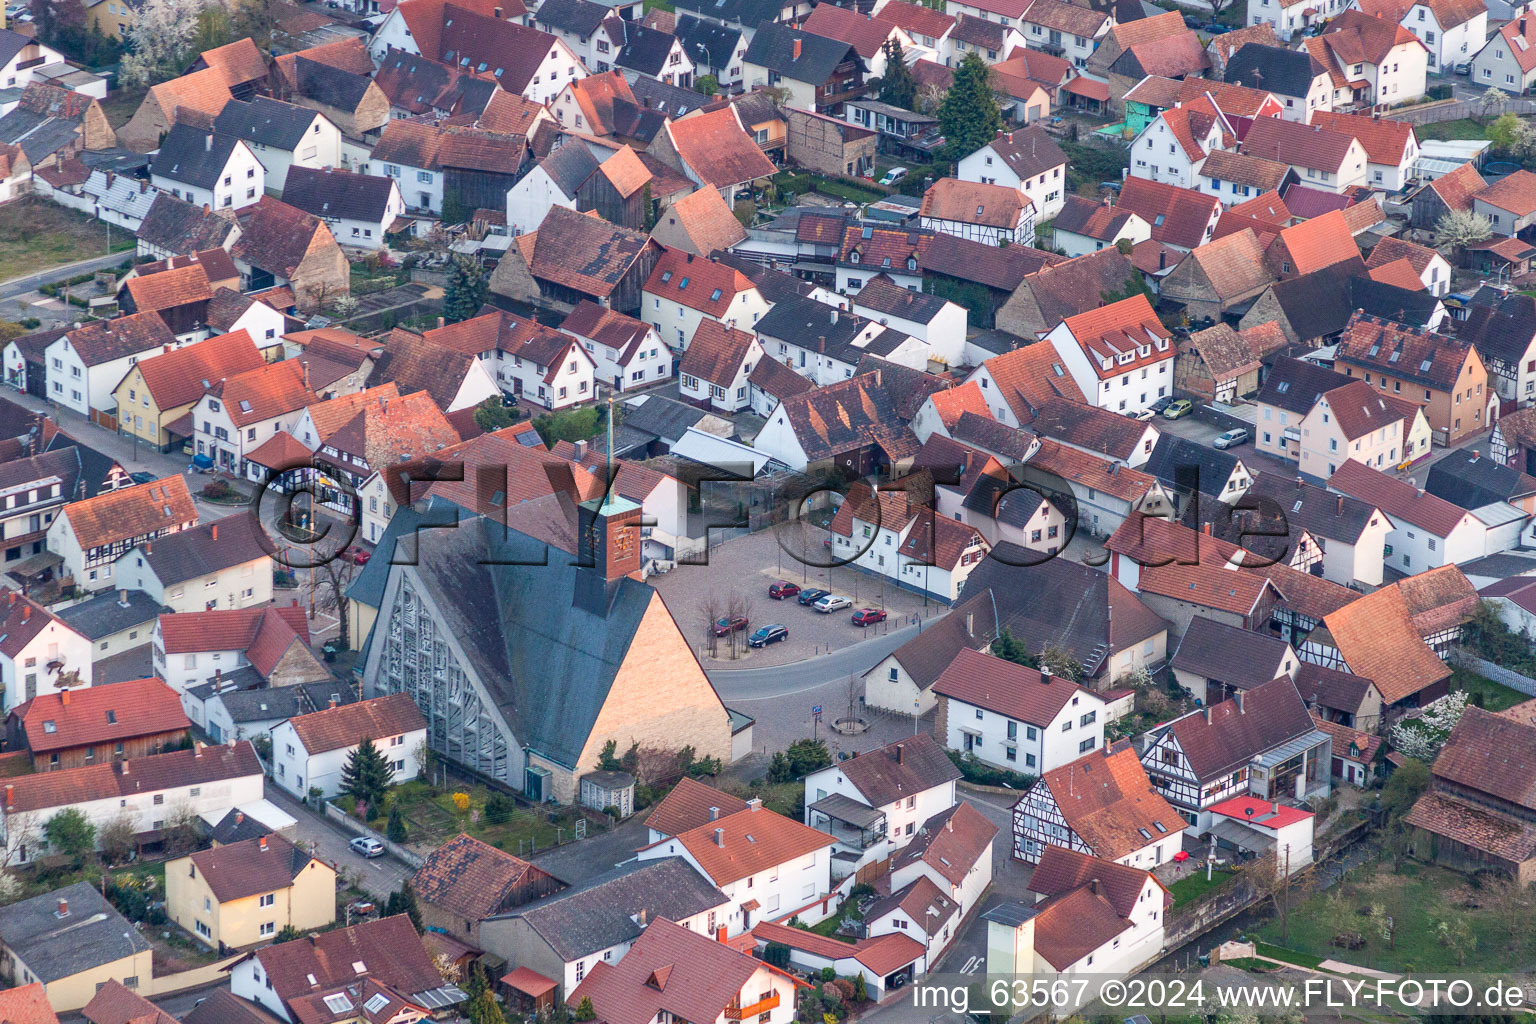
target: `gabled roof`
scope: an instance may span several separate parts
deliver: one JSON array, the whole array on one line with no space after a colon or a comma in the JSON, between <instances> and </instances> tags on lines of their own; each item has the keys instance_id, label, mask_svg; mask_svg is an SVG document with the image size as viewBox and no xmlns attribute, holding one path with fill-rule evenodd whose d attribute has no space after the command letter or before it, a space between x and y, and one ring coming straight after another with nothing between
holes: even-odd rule
<instances>
[{"instance_id":1,"label":"gabled roof","mask_svg":"<svg viewBox=\"0 0 1536 1024\"><path fill-rule=\"evenodd\" d=\"M1066 678L1047 675L1030 668L967 648L961 650L932 686L936 694L1043 728L1050 725L1073 698L1088 692Z\"/></svg>"},{"instance_id":2,"label":"gabled roof","mask_svg":"<svg viewBox=\"0 0 1536 1024\"><path fill-rule=\"evenodd\" d=\"M1033 206L1032 202L1016 189L1003 186L962 181L955 178L939 178L925 191L919 213L921 217L1001 228L1009 230L1016 228L1025 209Z\"/></svg>"},{"instance_id":3,"label":"gabled roof","mask_svg":"<svg viewBox=\"0 0 1536 1024\"><path fill-rule=\"evenodd\" d=\"M731 105L712 111L705 111L670 123L667 127L674 148L681 159L705 184L721 189L774 174L773 165L742 127L735 108Z\"/></svg>"},{"instance_id":4,"label":"gabled roof","mask_svg":"<svg viewBox=\"0 0 1536 1024\"><path fill-rule=\"evenodd\" d=\"M277 997L286 1003L316 990L371 979L403 993L420 993L440 988L443 983L408 916L401 914L316 934L263 948L251 954L263 968Z\"/></svg>"},{"instance_id":5,"label":"gabled roof","mask_svg":"<svg viewBox=\"0 0 1536 1024\"><path fill-rule=\"evenodd\" d=\"M246 330L241 330L211 338L140 361L137 365L149 392L162 411L194 403L207 391L225 378L267 365ZM169 277L178 271L170 271L130 282L130 289L138 280L153 281Z\"/></svg>"},{"instance_id":6,"label":"gabled roof","mask_svg":"<svg viewBox=\"0 0 1536 1024\"><path fill-rule=\"evenodd\" d=\"M1184 819L1151 784L1132 744L1124 742L1110 745L1045 773L1037 784L1047 790L1068 825L1093 851L1096 857L1109 861L1118 860L1188 826Z\"/></svg>"},{"instance_id":7,"label":"gabled roof","mask_svg":"<svg viewBox=\"0 0 1536 1024\"><path fill-rule=\"evenodd\" d=\"M301 357L263 365L248 371L231 375L226 379L213 385L210 391L222 401L226 413L235 425L241 427L296 411L315 401L316 394L304 384L304 363L308 361Z\"/></svg>"},{"instance_id":8,"label":"gabled roof","mask_svg":"<svg viewBox=\"0 0 1536 1024\"><path fill-rule=\"evenodd\" d=\"M677 835L717 819L747 809L745 799L728 794L685 776L654 807L646 820L647 828L663 835Z\"/></svg>"},{"instance_id":9,"label":"gabled roof","mask_svg":"<svg viewBox=\"0 0 1536 1024\"><path fill-rule=\"evenodd\" d=\"M65 506L61 514L67 517L78 543L86 550L161 532L178 530L199 518L183 476L178 475L103 493Z\"/></svg>"},{"instance_id":10,"label":"gabled roof","mask_svg":"<svg viewBox=\"0 0 1536 1024\"><path fill-rule=\"evenodd\" d=\"M221 570L271 557L276 550L255 515L246 511L204 525L186 529L158 539L133 556L147 563L164 587L204 577Z\"/></svg>"},{"instance_id":11,"label":"gabled roof","mask_svg":"<svg viewBox=\"0 0 1536 1024\"><path fill-rule=\"evenodd\" d=\"M1220 777L1255 757L1287 742L1306 735L1313 730L1312 719L1289 676L1282 676L1203 710L1194 711L1154 731L1154 735L1167 729L1176 738L1196 777L1202 782Z\"/></svg>"},{"instance_id":12,"label":"gabled roof","mask_svg":"<svg viewBox=\"0 0 1536 1024\"><path fill-rule=\"evenodd\" d=\"M660 1016L691 1021L712 1021L725 1015L728 1006L742 997L741 992L759 970L767 969L763 962L711 938L659 918L653 921L617 963L599 961L566 998L574 1002L590 1001L599 1019L609 1024L646 1024Z\"/></svg>"},{"instance_id":13,"label":"gabled roof","mask_svg":"<svg viewBox=\"0 0 1536 1024\"><path fill-rule=\"evenodd\" d=\"M215 899L222 904L263 893L288 889L314 861L310 854L291 843L280 834L241 841L192 854L190 860L211 890Z\"/></svg>"},{"instance_id":14,"label":"gabled roof","mask_svg":"<svg viewBox=\"0 0 1536 1024\"><path fill-rule=\"evenodd\" d=\"M1536 211L1536 174L1520 169L1481 190L1474 195L1475 199L1510 213L1519 218Z\"/></svg>"},{"instance_id":15,"label":"gabled roof","mask_svg":"<svg viewBox=\"0 0 1536 1024\"><path fill-rule=\"evenodd\" d=\"M1305 50L1291 50L1281 46L1250 42L1237 50L1228 60L1223 73L1224 81L1266 90L1284 96L1305 98L1315 77L1325 72L1325 68Z\"/></svg>"},{"instance_id":16,"label":"gabled roof","mask_svg":"<svg viewBox=\"0 0 1536 1024\"><path fill-rule=\"evenodd\" d=\"M608 296L644 253L655 244L646 235L613 225L595 216L585 215L556 205L549 210L534 238L530 268L535 276L572 289L586 295L600 298Z\"/></svg>"},{"instance_id":17,"label":"gabled roof","mask_svg":"<svg viewBox=\"0 0 1536 1024\"><path fill-rule=\"evenodd\" d=\"M1472 198L1488 186L1473 164L1469 162L1430 182L1426 187L1435 193L1450 211L1467 211L1473 209ZM1536 68L1536 46L1526 53L1532 61L1532 66ZM1532 24L1536 26L1536 19L1532 19Z\"/></svg>"},{"instance_id":18,"label":"gabled roof","mask_svg":"<svg viewBox=\"0 0 1536 1024\"><path fill-rule=\"evenodd\" d=\"M564 886L547 873L529 862L461 832L431 852L412 876L411 883L420 900L471 921L478 921L503 909L514 896L521 893L526 901L530 887L541 889L540 896Z\"/></svg>"},{"instance_id":19,"label":"gabled roof","mask_svg":"<svg viewBox=\"0 0 1536 1024\"><path fill-rule=\"evenodd\" d=\"M658 225L676 226L686 235L695 253L706 256L728 249L747 238L747 231L736 218L716 189L704 187L671 204L658 220Z\"/></svg>"},{"instance_id":20,"label":"gabled roof","mask_svg":"<svg viewBox=\"0 0 1536 1024\"><path fill-rule=\"evenodd\" d=\"M802 28L808 32L849 43L863 59L870 60L879 54L882 47L893 31L892 23L884 20L872 18L856 11L831 4L818 4L802 23Z\"/></svg>"},{"instance_id":21,"label":"gabled roof","mask_svg":"<svg viewBox=\"0 0 1536 1024\"><path fill-rule=\"evenodd\" d=\"M289 278L309 252L316 235L332 239L329 230L319 218L273 197L263 195L257 203L241 209L237 215L242 233L231 250L231 255L257 268Z\"/></svg>"},{"instance_id":22,"label":"gabled roof","mask_svg":"<svg viewBox=\"0 0 1536 1024\"><path fill-rule=\"evenodd\" d=\"M962 799L957 804L934 815L922 823L913 837L891 860L892 873L919 862L924 863L954 886L959 886L982 857L991 857L991 844L999 829L969 802Z\"/></svg>"},{"instance_id":23,"label":"gabled roof","mask_svg":"<svg viewBox=\"0 0 1536 1024\"><path fill-rule=\"evenodd\" d=\"M1132 175L1124 181L1118 204L1120 208L1134 212L1150 225L1152 239L1192 251L1206 241L1206 232L1212 228L1221 211L1220 201L1217 197Z\"/></svg>"},{"instance_id":24,"label":"gabled roof","mask_svg":"<svg viewBox=\"0 0 1536 1024\"><path fill-rule=\"evenodd\" d=\"M1191 334L1186 344L1198 355L1216 381L1226 380L1259 368L1260 360L1247 341L1227 324L1220 323L1212 327ZM1211 243L1207 248L1213 248L1217 243Z\"/></svg>"},{"instance_id":25,"label":"gabled roof","mask_svg":"<svg viewBox=\"0 0 1536 1024\"><path fill-rule=\"evenodd\" d=\"M1061 398L1085 404L1086 400L1075 380L1067 371L1051 345L1034 344L986 359L983 365L1001 395L1021 424L1029 425L1047 403Z\"/></svg>"},{"instance_id":26,"label":"gabled roof","mask_svg":"<svg viewBox=\"0 0 1536 1024\"><path fill-rule=\"evenodd\" d=\"M237 228L230 220L161 191L156 195L137 232L138 239L158 248L184 254L222 246L225 239Z\"/></svg>"},{"instance_id":27,"label":"gabled roof","mask_svg":"<svg viewBox=\"0 0 1536 1024\"><path fill-rule=\"evenodd\" d=\"M310 713L290 719L289 723L309 756L356 746L364 739L380 739L426 729L426 721L409 694L396 693Z\"/></svg>"},{"instance_id":28,"label":"gabled roof","mask_svg":"<svg viewBox=\"0 0 1536 1024\"><path fill-rule=\"evenodd\" d=\"M1231 686L1245 690L1265 683L1284 672L1282 662L1290 652L1288 643L1280 638L1261 634L1196 614L1191 620L1171 660L1172 668L1210 679L1218 679Z\"/></svg>"},{"instance_id":29,"label":"gabled roof","mask_svg":"<svg viewBox=\"0 0 1536 1024\"><path fill-rule=\"evenodd\" d=\"M998 136L986 145L1003 160L1006 165L1021 179L1033 177L1066 164L1068 158L1048 133L1038 125L1031 125L1010 133Z\"/></svg>"},{"instance_id":30,"label":"gabled roof","mask_svg":"<svg viewBox=\"0 0 1536 1024\"><path fill-rule=\"evenodd\" d=\"M1025 23L1079 36L1089 40L1096 38L1113 19L1107 13L1061 0L1036 0L1028 5L1021 19Z\"/></svg>"},{"instance_id":31,"label":"gabled roof","mask_svg":"<svg viewBox=\"0 0 1536 1024\"><path fill-rule=\"evenodd\" d=\"M1073 446L1101 453L1108 457L1124 461L1132 457L1148 428L1145 424L1097 407L1064 398L1049 400L1039 411L1030 426L1035 433L1062 441Z\"/></svg>"},{"instance_id":32,"label":"gabled roof","mask_svg":"<svg viewBox=\"0 0 1536 1024\"><path fill-rule=\"evenodd\" d=\"M1161 884L1146 870L1116 863L1104 858L1081 853L1050 844L1044 850L1028 886L1029 890L1049 898L1071 892L1096 880L1101 894L1119 917L1129 918L1149 880L1162 889Z\"/></svg>"},{"instance_id":33,"label":"gabled roof","mask_svg":"<svg viewBox=\"0 0 1536 1024\"><path fill-rule=\"evenodd\" d=\"M27 748L35 755L129 738L153 736L188 729L190 725L177 694L156 676L107 686L89 687L41 695L19 705L10 712L23 731Z\"/></svg>"},{"instance_id":34,"label":"gabled roof","mask_svg":"<svg viewBox=\"0 0 1536 1024\"><path fill-rule=\"evenodd\" d=\"M688 347L677 367L678 374L694 377L725 388L731 386L758 341L752 332L728 327L713 319L703 318L696 329Z\"/></svg>"},{"instance_id":35,"label":"gabled roof","mask_svg":"<svg viewBox=\"0 0 1536 1024\"><path fill-rule=\"evenodd\" d=\"M1237 456L1171 433L1162 433L1142 468L1143 472L1154 476L1170 488L1185 489L1186 483L1180 474L1191 469L1197 473L1198 491L1214 498L1223 495L1240 462Z\"/></svg>"},{"instance_id":36,"label":"gabled roof","mask_svg":"<svg viewBox=\"0 0 1536 1024\"><path fill-rule=\"evenodd\" d=\"M684 849L718 888L763 871L795 861L836 843L832 836L750 802L746 809L721 816L648 847L675 842Z\"/></svg>"},{"instance_id":37,"label":"gabled roof","mask_svg":"<svg viewBox=\"0 0 1536 1024\"><path fill-rule=\"evenodd\" d=\"M1356 10L1346 10L1326 24L1321 34L1308 41L1308 49L1316 53L1315 43L1325 46L1342 66L1363 62L1378 64L1389 58L1393 49L1398 46L1424 47L1423 43L1406 28Z\"/></svg>"},{"instance_id":38,"label":"gabled roof","mask_svg":"<svg viewBox=\"0 0 1536 1024\"><path fill-rule=\"evenodd\" d=\"M1068 195L1065 199L1065 205L1053 222L1053 229L1079 235L1106 243L1116 239L1137 216L1134 212L1106 202L1098 202L1075 195Z\"/></svg>"},{"instance_id":39,"label":"gabled roof","mask_svg":"<svg viewBox=\"0 0 1536 1024\"><path fill-rule=\"evenodd\" d=\"M1321 122L1305 125L1277 118L1257 118L1249 129L1242 143L1242 153L1265 159L1340 173L1356 141L1354 135L1328 126Z\"/></svg>"},{"instance_id":40,"label":"gabled roof","mask_svg":"<svg viewBox=\"0 0 1536 1024\"><path fill-rule=\"evenodd\" d=\"M0 992L0 1020L12 1024L59 1024L58 1019L49 1002L41 982L34 982L28 985L15 987Z\"/></svg>"},{"instance_id":41,"label":"gabled roof","mask_svg":"<svg viewBox=\"0 0 1536 1024\"><path fill-rule=\"evenodd\" d=\"M1356 138L1365 150L1369 162L1396 166L1402 163L1406 155L1417 150L1415 130L1412 122L1343 112L1325 111L1314 111L1309 123ZM1483 0L1474 0L1480 5Z\"/></svg>"},{"instance_id":42,"label":"gabled roof","mask_svg":"<svg viewBox=\"0 0 1536 1024\"><path fill-rule=\"evenodd\" d=\"M863 63L854 46L846 41L836 40L775 22L758 25L744 59L749 63L761 66L792 80L818 86L824 84L839 65L850 60Z\"/></svg>"},{"instance_id":43,"label":"gabled roof","mask_svg":"<svg viewBox=\"0 0 1536 1024\"><path fill-rule=\"evenodd\" d=\"M1474 451L1453 450L1432 465L1425 482L1426 492L1469 510L1504 501L1514 501L1536 495L1536 478Z\"/></svg>"},{"instance_id":44,"label":"gabled roof","mask_svg":"<svg viewBox=\"0 0 1536 1024\"><path fill-rule=\"evenodd\" d=\"M1391 705L1449 677L1451 670L1423 640L1424 633L1415 627L1409 603L1399 586L1389 585L1359 599L1325 617L1322 624L1351 673L1374 681L1385 705Z\"/></svg>"},{"instance_id":45,"label":"gabled roof","mask_svg":"<svg viewBox=\"0 0 1536 1024\"><path fill-rule=\"evenodd\" d=\"M955 24L955 17L923 4L913 3L908 0L890 0L873 15L878 20L885 21L900 27L910 35L931 37L936 41L944 36Z\"/></svg>"},{"instance_id":46,"label":"gabled roof","mask_svg":"<svg viewBox=\"0 0 1536 1024\"><path fill-rule=\"evenodd\" d=\"M679 249L665 246L644 286L645 292L700 311L708 318L725 322L731 320L731 309L741 294L754 291L754 287L744 274L730 267Z\"/></svg>"},{"instance_id":47,"label":"gabled roof","mask_svg":"<svg viewBox=\"0 0 1536 1024\"><path fill-rule=\"evenodd\" d=\"M83 364L89 368L125 357L174 346L176 339L159 314L153 310L86 324L71 331L67 335L68 341Z\"/></svg>"},{"instance_id":48,"label":"gabled roof","mask_svg":"<svg viewBox=\"0 0 1536 1024\"><path fill-rule=\"evenodd\" d=\"M232 100L226 104L213 123L214 130L246 141L289 151L297 148L316 119L324 119L324 115L313 109L258 95L247 102Z\"/></svg>"},{"instance_id":49,"label":"gabled roof","mask_svg":"<svg viewBox=\"0 0 1536 1024\"><path fill-rule=\"evenodd\" d=\"M1468 361L1475 358L1474 351L1466 342L1433 332L1425 331L1356 311L1340 339L1336 357L1337 362L1358 368L1375 369L1442 391L1454 391Z\"/></svg>"},{"instance_id":50,"label":"gabled roof","mask_svg":"<svg viewBox=\"0 0 1536 1024\"><path fill-rule=\"evenodd\" d=\"M1276 243L1282 246L1289 257L1290 273L1305 274L1334 266L1345 261L1359 259L1359 254L1343 212L1334 210L1313 219L1282 229Z\"/></svg>"},{"instance_id":51,"label":"gabled roof","mask_svg":"<svg viewBox=\"0 0 1536 1024\"><path fill-rule=\"evenodd\" d=\"M869 806L877 809L958 779L962 775L943 749L930 734L920 734L909 739L902 739L853 757L836 765L836 770L857 788Z\"/></svg>"},{"instance_id":52,"label":"gabled roof","mask_svg":"<svg viewBox=\"0 0 1536 1024\"><path fill-rule=\"evenodd\" d=\"M240 778L261 778L262 765L249 741L181 750L111 763L97 764L4 779L8 811L39 811L97 800L116 799L200 783L206 784ZM0 909L0 928L5 928L5 911ZM8 942L17 934L7 929Z\"/></svg>"},{"instance_id":53,"label":"gabled roof","mask_svg":"<svg viewBox=\"0 0 1536 1024\"><path fill-rule=\"evenodd\" d=\"M1536 810L1536 725L1488 712L1478 707L1468 707L1442 748L1432 767L1432 773L1437 778L1493 797L1528 811Z\"/></svg>"},{"instance_id":54,"label":"gabled roof","mask_svg":"<svg viewBox=\"0 0 1536 1024\"><path fill-rule=\"evenodd\" d=\"M1284 183L1286 176L1291 170L1289 164L1233 151L1217 150L1209 154L1200 172L1202 176L1225 182L1236 182L1267 192L1279 189Z\"/></svg>"},{"instance_id":55,"label":"gabled roof","mask_svg":"<svg viewBox=\"0 0 1536 1024\"><path fill-rule=\"evenodd\" d=\"M1187 258L1203 273L1218 299L1224 302L1236 302L1263 289L1273 279L1264 260L1264 248L1252 229L1245 228L1239 231L1214 240L1191 250ZM1208 341L1195 344L1203 353L1208 346ZM1239 364L1254 360L1251 354Z\"/></svg>"},{"instance_id":56,"label":"gabled roof","mask_svg":"<svg viewBox=\"0 0 1536 1024\"><path fill-rule=\"evenodd\" d=\"M1298 530L1303 530L1324 541L1332 539L1351 544L1357 542L1361 534L1378 511L1375 506L1346 495L1332 493L1323 487L1276 473L1265 472L1257 475L1250 486L1248 494L1273 500L1285 516L1292 535L1299 536Z\"/></svg>"},{"instance_id":57,"label":"gabled roof","mask_svg":"<svg viewBox=\"0 0 1536 1024\"><path fill-rule=\"evenodd\" d=\"M323 219L342 219L381 223L387 230L393 218L388 216L389 202L399 193L395 178L296 165L289 168L283 192L283 201L299 209Z\"/></svg>"}]
</instances>

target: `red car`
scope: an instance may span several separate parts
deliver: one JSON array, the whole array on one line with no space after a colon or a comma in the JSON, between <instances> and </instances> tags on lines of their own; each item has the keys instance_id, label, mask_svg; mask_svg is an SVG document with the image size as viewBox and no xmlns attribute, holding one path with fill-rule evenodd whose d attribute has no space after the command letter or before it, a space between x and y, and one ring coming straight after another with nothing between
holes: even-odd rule
<instances>
[{"instance_id":1,"label":"red car","mask_svg":"<svg viewBox=\"0 0 1536 1024\"><path fill-rule=\"evenodd\" d=\"M854 625L863 627L883 621L888 617L885 610L873 608L863 608L853 614L851 620Z\"/></svg>"},{"instance_id":2,"label":"red car","mask_svg":"<svg viewBox=\"0 0 1536 1024\"><path fill-rule=\"evenodd\" d=\"M793 597L801 592L801 587L791 582L780 581L770 585L769 592L770 599L781 600Z\"/></svg>"},{"instance_id":3,"label":"red car","mask_svg":"<svg viewBox=\"0 0 1536 1024\"><path fill-rule=\"evenodd\" d=\"M739 615L731 617L724 617L717 620L712 627L713 636L724 637L733 632L744 630L748 627L748 617Z\"/></svg>"},{"instance_id":4,"label":"red car","mask_svg":"<svg viewBox=\"0 0 1536 1024\"><path fill-rule=\"evenodd\" d=\"M371 558L371 552L366 549L359 546L353 546L344 550L341 556L344 560L349 561L357 565L366 565Z\"/></svg>"}]
</instances>

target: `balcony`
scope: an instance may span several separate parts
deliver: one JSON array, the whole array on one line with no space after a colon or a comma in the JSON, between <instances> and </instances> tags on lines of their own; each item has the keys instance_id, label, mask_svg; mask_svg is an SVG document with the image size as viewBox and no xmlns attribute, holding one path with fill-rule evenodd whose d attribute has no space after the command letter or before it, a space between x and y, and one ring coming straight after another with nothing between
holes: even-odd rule
<instances>
[{"instance_id":1,"label":"balcony","mask_svg":"<svg viewBox=\"0 0 1536 1024\"><path fill-rule=\"evenodd\" d=\"M753 1020L761 1014L769 1012L780 1005L780 994L776 991L752 1004L744 1006L727 1006L724 1012L724 1017L728 1020L746 1021Z\"/></svg>"}]
</instances>

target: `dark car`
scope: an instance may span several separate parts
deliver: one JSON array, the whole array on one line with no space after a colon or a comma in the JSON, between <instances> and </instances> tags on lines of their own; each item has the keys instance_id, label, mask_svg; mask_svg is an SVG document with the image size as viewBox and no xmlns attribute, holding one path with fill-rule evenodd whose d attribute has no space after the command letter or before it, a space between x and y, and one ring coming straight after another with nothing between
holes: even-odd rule
<instances>
[{"instance_id":1,"label":"dark car","mask_svg":"<svg viewBox=\"0 0 1536 1024\"><path fill-rule=\"evenodd\" d=\"M772 624L758 629L748 638L748 647L758 648L764 647L768 644L789 639L789 632L787 627L781 624Z\"/></svg>"},{"instance_id":2,"label":"dark car","mask_svg":"<svg viewBox=\"0 0 1536 1024\"><path fill-rule=\"evenodd\" d=\"M1205 31L1210 34L1215 35L1225 34L1232 31L1231 27L1217 22L1211 22L1205 26Z\"/></svg>"},{"instance_id":3,"label":"dark car","mask_svg":"<svg viewBox=\"0 0 1536 1024\"><path fill-rule=\"evenodd\" d=\"M803 606L808 606L813 605L823 597L828 595L830 591L823 589L806 589L799 592L797 599L799 604Z\"/></svg>"},{"instance_id":4,"label":"dark car","mask_svg":"<svg viewBox=\"0 0 1536 1024\"><path fill-rule=\"evenodd\" d=\"M1175 397L1171 395L1166 395L1159 398L1148 407L1155 413L1160 414L1175 401Z\"/></svg>"},{"instance_id":5,"label":"dark car","mask_svg":"<svg viewBox=\"0 0 1536 1024\"><path fill-rule=\"evenodd\" d=\"M140 471L130 474L131 481L135 484L143 484L152 482L160 478L152 472Z\"/></svg>"},{"instance_id":6,"label":"dark car","mask_svg":"<svg viewBox=\"0 0 1536 1024\"><path fill-rule=\"evenodd\" d=\"M785 581L778 581L770 586L769 593L770 598L777 600L787 599L800 593L801 589L798 585Z\"/></svg>"},{"instance_id":7,"label":"dark car","mask_svg":"<svg viewBox=\"0 0 1536 1024\"><path fill-rule=\"evenodd\" d=\"M855 626L865 627L883 621L887 618L887 613L884 609L870 608L864 608L855 612L850 619Z\"/></svg>"},{"instance_id":8,"label":"dark car","mask_svg":"<svg viewBox=\"0 0 1536 1024\"><path fill-rule=\"evenodd\" d=\"M749 619L745 616L739 615L737 616L723 617L717 620L712 627L713 634L718 637L724 637L734 632L746 629Z\"/></svg>"}]
</instances>

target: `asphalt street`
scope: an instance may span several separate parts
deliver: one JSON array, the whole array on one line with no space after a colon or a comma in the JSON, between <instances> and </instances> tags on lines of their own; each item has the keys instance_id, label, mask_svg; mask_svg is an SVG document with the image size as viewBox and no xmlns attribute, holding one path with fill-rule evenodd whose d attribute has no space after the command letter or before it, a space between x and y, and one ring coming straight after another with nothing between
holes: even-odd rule
<instances>
[{"instance_id":1,"label":"asphalt street","mask_svg":"<svg viewBox=\"0 0 1536 1024\"><path fill-rule=\"evenodd\" d=\"M7 299L34 291L43 285L48 284L81 274L115 267L133 254L127 250L53 268L34 274L11 279L0 283L0 300Z\"/></svg>"}]
</instances>

